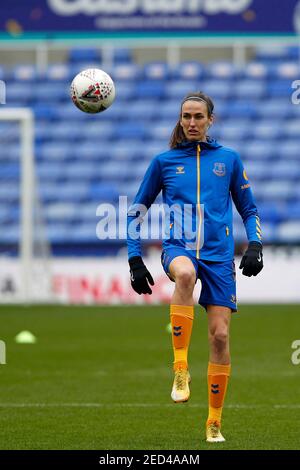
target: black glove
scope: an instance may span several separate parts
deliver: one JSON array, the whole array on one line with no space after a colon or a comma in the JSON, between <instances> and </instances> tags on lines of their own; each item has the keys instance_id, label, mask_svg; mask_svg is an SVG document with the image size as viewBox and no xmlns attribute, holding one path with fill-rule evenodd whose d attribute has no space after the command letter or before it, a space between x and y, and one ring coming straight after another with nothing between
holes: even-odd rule
<instances>
[{"instance_id":1,"label":"black glove","mask_svg":"<svg viewBox=\"0 0 300 470\"><path fill-rule=\"evenodd\" d=\"M255 276L261 271L263 267L263 263L262 244L258 242L250 242L246 251L242 259L240 264L239 269L243 269L242 273L246 276L251 277L252 275Z\"/></svg>"},{"instance_id":2,"label":"black glove","mask_svg":"<svg viewBox=\"0 0 300 470\"><path fill-rule=\"evenodd\" d=\"M153 286L154 282L152 277L150 273L147 269L143 262L142 258L140 256L136 256L129 259L130 271L131 285L134 290L139 294L152 294L152 291L149 285Z\"/></svg>"}]
</instances>

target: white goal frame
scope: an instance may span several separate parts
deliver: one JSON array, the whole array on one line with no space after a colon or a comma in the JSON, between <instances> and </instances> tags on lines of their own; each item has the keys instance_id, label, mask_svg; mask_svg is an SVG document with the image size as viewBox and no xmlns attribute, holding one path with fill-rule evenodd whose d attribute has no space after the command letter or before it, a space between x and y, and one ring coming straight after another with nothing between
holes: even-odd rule
<instances>
[{"instance_id":1,"label":"white goal frame","mask_svg":"<svg viewBox=\"0 0 300 470\"><path fill-rule=\"evenodd\" d=\"M32 278L31 278L33 254L33 205L35 190L34 165L34 115L31 109L27 108L4 108L0 107L0 121L16 121L20 123L21 145L21 179L20 206L21 210L20 225L21 228L19 246L20 254L21 280L21 300L26 303L30 302L32 298Z\"/></svg>"}]
</instances>

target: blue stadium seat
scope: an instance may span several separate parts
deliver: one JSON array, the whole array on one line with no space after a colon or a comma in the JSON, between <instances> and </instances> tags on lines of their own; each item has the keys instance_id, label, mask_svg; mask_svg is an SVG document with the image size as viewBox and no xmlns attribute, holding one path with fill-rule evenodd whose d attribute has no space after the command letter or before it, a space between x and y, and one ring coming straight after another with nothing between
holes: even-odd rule
<instances>
[{"instance_id":1,"label":"blue stadium seat","mask_svg":"<svg viewBox=\"0 0 300 470\"><path fill-rule=\"evenodd\" d=\"M257 115L257 108L261 105L253 100L249 101L243 99L233 100L233 101L229 103L224 103L222 116L233 118L232 117L239 118L237 117L244 118L255 118ZM216 108L217 115L220 107L216 107Z\"/></svg>"},{"instance_id":2,"label":"blue stadium seat","mask_svg":"<svg viewBox=\"0 0 300 470\"><path fill-rule=\"evenodd\" d=\"M110 157L112 161L119 162L119 165L128 164L135 160L141 159L142 152L145 146L146 145L142 144L134 139L124 139L126 140L121 139L110 143L108 147L110 152Z\"/></svg>"},{"instance_id":3,"label":"blue stadium seat","mask_svg":"<svg viewBox=\"0 0 300 470\"><path fill-rule=\"evenodd\" d=\"M148 128L148 135L151 139L153 141L157 141L161 140L165 142L169 140L174 127L174 123L169 120L165 120L167 121L159 121L158 123L154 123L150 126Z\"/></svg>"},{"instance_id":4,"label":"blue stadium seat","mask_svg":"<svg viewBox=\"0 0 300 470\"><path fill-rule=\"evenodd\" d=\"M89 187L88 196L88 200L91 201L91 200L96 201L99 203L106 202L108 203L117 202L119 197L119 192L117 186L111 183L104 182L107 177L107 173L106 175L102 175L104 179L103 183L91 184Z\"/></svg>"},{"instance_id":5,"label":"blue stadium seat","mask_svg":"<svg viewBox=\"0 0 300 470\"><path fill-rule=\"evenodd\" d=\"M12 161L20 161L21 150L20 143L9 142L4 146L4 145L0 146L0 164L2 165L3 162Z\"/></svg>"},{"instance_id":6,"label":"blue stadium seat","mask_svg":"<svg viewBox=\"0 0 300 470\"><path fill-rule=\"evenodd\" d=\"M282 131L285 137L293 139L296 139L298 136L300 139L300 116L299 114L299 118L287 121L281 124L282 128Z\"/></svg>"},{"instance_id":7,"label":"blue stadium seat","mask_svg":"<svg viewBox=\"0 0 300 470\"><path fill-rule=\"evenodd\" d=\"M41 159L58 161L61 162L70 158L70 157L74 151L74 146L69 142L66 143L62 142L50 142L39 147L39 156Z\"/></svg>"},{"instance_id":8,"label":"blue stadium seat","mask_svg":"<svg viewBox=\"0 0 300 470\"><path fill-rule=\"evenodd\" d=\"M74 163L66 168L65 174L67 179L71 182L74 181L86 181L96 179L100 177L102 168L96 163L92 162L88 162L83 160L84 161Z\"/></svg>"},{"instance_id":9,"label":"blue stadium seat","mask_svg":"<svg viewBox=\"0 0 300 470\"><path fill-rule=\"evenodd\" d=\"M124 80L125 81L130 81L134 82L140 78L142 74L141 67L136 64L132 63L125 63L123 64L116 64L111 72L111 77L115 80L117 88L118 88L118 83Z\"/></svg>"},{"instance_id":10,"label":"blue stadium seat","mask_svg":"<svg viewBox=\"0 0 300 470\"><path fill-rule=\"evenodd\" d=\"M211 80L203 82L200 88L204 90L207 95L211 96L214 98L220 98L225 99L229 98L232 94L232 91L234 88L230 82L226 80L222 79L211 79Z\"/></svg>"},{"instance_id":11,"label":"blue stadium seat","mask_svg":"<svg viewBox=\"0 0 300 470\"><path fill-rule=\"evenodd\" d=\"M146 63L143 68L143 75L146 80L167 80L170 78L170 74L168 65L164 62L149 62L151 63Z\"/></svg>"},{"instance_id":12,"label":"blue stadium seat","mask_svg":"<svg viewBox=\"0 0 300 470\"><path fill-rule=\"evenodd\" d=\"M260 98L264 96L266 92L266 85L264 81L257 80L253 79L245 79L247 80L242 80L237 82L232 89L234 94L237 98L244 99L250 98L252 99L256 99Z\"/></svg>"},{"instance_id":13,"label":"blue stadium seat","mask_svg":"<svg viewBox=\"0 0 300 470\"><path fill-rule=\"evenodd\" d=\"M300 237L300 221L289 221L291 222L287 222L281 223L278 227L278 240L281 242L297 242L298 244Z\"/></svg>"},{"instance_id":14,"label":"blue stadium seat","mask_svg":"<svg viewBox=\"0 0 300 470\"><path fill-rule=\"evenodd\" d=\"M118 125L118 137L121 139L132 139L134 138L138 140L144 140L147 134L147 130L145 124L141 122L125 122Z\"/></svg>"},{"instance_id":15,"label":"blue stadium seat","mask_svg":"<svg viewBox=\"0 0 300 470\"><path fill-rule=\"evenodd\" d=\"M278 150L280 157L284 160L298 160L299 162L300 143L300 139L296 140L289 140L282 142L279 149Z\"/></svg>"},{"instance_id":16,"label":"blue stadium seat","mask_svg":"<svg viewBox=\"0 0 300 470\"><path fill-rule=\"evenodd\" d=\"M300 200L297 201L292 203L290 203L286 209L285 215L288 220L293 220L300 221Z\"/></svg>"},{"instance_id":17,"label":"blue stadium seat","mask_svg":"<svg viewBox=\"0 0 300 470\"><path fill-rule=\"evenodd\" d=\"M223 139L235 139L233 138L245 139L250 135L251 127L251 121L248 119L239 118L241 119L233 119L226 121L227 122L220 126L220 138Z\"/></svg>"},{"instance_id":18,"label":"blue stadium seat","mask_svg":"<svg viewBox=\"0 0 300 470\"><path fill-rule=\"evenodd\" d=\"M11 73L11 78L17 81L22 82L31 82L33 85L39 79L38 74L35 65L31 64L21 64L23 65L18 65L12 68Z\"/></svg>"},{"instance_id":19,"label":"blue stadium seat","mask_svg":"<svg viewBox=\"0 0 300 470\"><path fill-rule=\"evenodd\" d=\"M79 213L81 209L81 205L76 204L72 202L65 203L59 202L55 203L51 203L46 206L45 211L46 220L51 222L56 221L68 222L77 218Z\"/></svg>"},{"instance_id":20,"label":"blue stadium seat","mask_svg":"<svg viewBox=\"0 0 300 470\"><path fill-rule=\"evenodd\" d=\"M285 160L284 157L281 161L273 162L270 166L269 164L268 173L274 181L285 179L290 181L291 185L293 185L295 181L300 179L300 170L299 159L291 160Z\"/></svg>"},{"instance_id":21,"label":"blue stadium seat","mask_svg":"<svg viewBox=\"0 0 300 470\"><path fill-rule=\"evenodd\" d=\"M13 104L17 104L20 106L28 105L34 100L35 96L35 87L30 83L8 82L6 86L6 101L9 105Z\"/></svg>"},{"instance_id":22,"label":"blue stadium seat","mask_svg":"<svg viewBox=\"0 0 300 470\"><path fill-rule=\"evenodd\" d=\"M260 197L264 200L278 201L282 202L283 201L287 201L292 199L295 197L295 193L294 189L289 180L285 179L286 180L275 181L269 180L271 181L267 181L262 185L255 185L254 193L256 197Z\"/></svg>"},{"instance_id":23,"label":"blue stadium seat","mask_svg":"<svg viewBox=\"0 0 300 470\"><path fill-rule=\"evenodd\" d=\"M164 101L161 105L159 109L159 115L162 120L174 120L174 126L178 118L180 111L180 101L177 99L172 100Z\"/></svg>"},{"instance_id":24,"label":"blue stadium seat","mask_svg":"<svg viewBox=\"0 0 300 470\"><path fill-rule=\"evenodd\" d=\"M285 98L273 98L275 99L265 101L260 103L257 107L257 112L259 117L274 119L275 118L282 119L291 116L292 109L291 103Z\"/></svg>"},{"instance_id":25,"label":"blue stadium seat","mask_svg":"<svg viewBox=\"0 0 300 470\"><path fill-rule=\"evenodd\" d=\"M51 83L48 82L44 83L37 83L35 87L35 98L37 102L47 102L54 103L52 102L70 101L70 97L69 84L65 82L63 86L60 86L55 83Z\"/></svg>"},{"instance_id":26,"label":"blue stadium seat","mask_svg":"<svg viewBox=\"0 0 300 470\"><path fill-rule=\"evenodd\" d=\"M139 122L142 121L146 122L151 121L157 117L158 113L158 104L159 104L156 100L150 99L146 99L144 100L137 100L139 101L134 100L130 106L128 115L128 119ZM161 108L159 111L159 118L161 118ZM165 105L163 103L163 108Z\"/></svg>"},{"instance_id":27,"label":"blue stadium seat","mask_svg":"<svg viewBox=\"0 0 300 470\"><path fill-rule=\"evenodd\" d=\"M251 183L255 181L269 180L269 163L264 161L248 160L246 161L248 162L244 162L244 166L247 174Z\"/></svg>"},{"instance_id":28,"label":"blue stadium seat","mask_svg":"<svg viewBox=\"0 0 300 470\"><path fill-rule=\"evenodd\" d=\"M235 65L231 62L227 61L218 61L207 65L206 72L208 75L214 79L232 79L239 75L239 72Z\"/></svg>"},{"instance_id":29,"label":"blue stadium seat","mask_svg":"<svg viewBox=\"0 0 300 470\"><path fill-rule=\"evenodd\" d=\"M46 77L49 82L70 82L74 77L70 68L67 64L62 63L58 63L56 64L52 64L48 66L46 73Z\"/></svg>"},{"instance_id":30,"label":"blue stadium seat","mask_svg":"<svg viewBox=\"0 0 300 470\"><path fill-rule=\"evenodd\" d=\"M188 61L190 62L183 62L179 63L176 67L172 68L172 73L173 77L177 79L192 80L199 80L203 78L205 71L205 69L203 65L198 62L192 61Z\"/></svg>"},{"instance_id":31,"label":"blue stadium seat","mask_svg":"<svg viewBox=\"0 0 300 470\"><path fill-rule=\"evenodd\" d=\"M265 79L267 76L271 74L271 68L266 64L259 62L249 62L251 63L246 64L244 68L243 69L243 74L245 78L250 79Z\"/></svg>"},{"instance_id":32,"label":"blue stadium seat","mask_svg":"<svg viewBox=\"0 0 300 470\"><path fill-rule=\"evenodd\" d=\"M177 101L177 105L179 108L181 100L189 93L197 91L198 87L196 81L178 80L169 83L166 87L166 97L171 100L173 100L172 99Z\"/></svg>"},{"instance_id":33,"label":"blue stadium seat","mask_svg":"<svg viewBox=\"0 0 300 470\"><path fill-rule=\"evenodd\" d=\"M10 223L5 229L0 231L0 243L7 244L16 244L19 242L20 238L20 228L19 224L14 224Z\"/></svg>"},{"instance_id":34,"label":"blue stadium seat","mask_svg":"<svg viewBox=\"0 0 300 470\"><path fill-rule=\"evenodd\" d=\"M243 150L242 154L246 158L250 160L267 160L273 158L274 158L275 150L273 141L267 141L263 140L261 141L252 141L243 146Z\"/></svg>"},{"instance_id":35,"label":"blue stadium seat","mask_svg":"<svg viewBox=\"0 0 300 470\"><path fill-rule=\"evenodd\" d=\"M283 79L279 80L274 80L269 82L271 83L267 83L267 91L268 95L272 98L282 97L286 97L290 98L291 94L291 80L289 79Z\"/></svg>"},{"instance_id":36,"label":"blue stadium seat","mask_svg":"<svg viewBox=\"0 0 300 470\"><path fill-rule=\"evenodd\" d=\"M84 62L96 62L100 63L101 61L101 52L99 49L91 48L74 48L70 50L69 55L69 62L73 63Z\"/></svg>"},{"instance_id":37,"label":"blue stadium seat","mask_svg":"<svg viewBox=\"0 0 300 470\"><path fill-rule=\"evenodd\" d=\"M286 62L280 63L276 66L276 70L275 73L278 79L284 79L295 80L299 78L299 65L296 61L294 62Z\"/></svg>"},{"instance_id":38,"label":"blue stadium seat","mask_svg":"<svg viewBox=\"0 0 300 470\"><path fill-rule=\"evenodd\" d=\"M19 201L20 193L20 185L18 184L14 184L12 185L10 181L2 181L0 187L0 200L2 205L3 201L5 204Z\"/></svg>"},{"instance_id":39,"label":"blue stadium seat","mask_svg":"<svg viewBox=\"0 0 300 470\"><path fill-rule=\"evenodd\" d=\"M42 182L46 181L56 181L60 180L64 177L65 179L66 170L65 166L60 163L54 162L40 162L36 169L36 173L38 177Z\"/></svg>"},{"instance_id":40,"label":"blue stadium seat","mask_svg":"<svg viewBox=\"0 0 300 470\"><path fill-rule=\"evenodd\" d=\"M267 44L263 43L261 44L256 46L256 59L263 61L269 62L272 61L282 61L283 59L284 58L289 57L289 51L288 47L284 45L272 44Z\"/></svg>"},{"instance_id":41,"label":"blue stadium seat","mask_svg":"<svg viewBox=\"0 0 300 470\"><path fill-rule=\"evenodd\" d=\"M251 129L251 133L254 139L267 139L267 140L283 138L284 133L283 135L282 121L273 119L269 119L267 120L259 120L252 122Z\"/></svg>"},{"instance_id":42,"label":"blue stadium seat","mask_svg":"<svg viewBox=\"0 0 300 470\"><path fill-rule=\"evenodd\" d=\"M132 50L129 48L115 48L113 52L113 60L115 64L131 63L132 61Z\"/></svg>"},{"instance_id":43,"label":"blue stadium seat","mask_svg":"<svg viewBox=\"0 0 300 470\"><path fill-rule=\"evenodd\" d=\"M116 83L116 95L118 100L122 100L127 101L133 99L135 96L135 87L133 82L129 81L121 81L123 82Z\"/></svg>"},{"instance_id":44,"label":"blue stadium seat","mask_svg":"<svg viewBox=\"0 0 300 470\"><path fill-rule=\"evenodd\" d=\"M88 197L89 191L89 187L87 183L83 182L77 182L74 189L74 182L69 182L59 186L59 191L56 183L45 183L39 187L39 193L42 201L47 202L53 202L57 201L66 202L80 202L86 200Z\"/></svg>"},{"instance_id":45,"label":"blue stadium seat","mask_svg":"<svg viewBox=\"0 0 300 470\"><path fill-rule=\"evenodd\" d=\"M277 203L270 201L266 202L262 201L259 205L259 215L262 221L263 228L266 223L270 223L277 224L284 220L288 215L288 205L284 203L276 202ZM264 238L266 236L263 234ZM263 230L264 232L264 227Z\"/></svg>"},{"instance_id":46,"label":"blue stadium seat","mask_svg":"<svg viewBox=\"0 0 300 470\"><path fill-rule=\"evenodd\" d=\"M164 82L165 81L142 81L144 82L137 83L136 87L135 92L137 98L155 98L159 99L165 96L166 86Z\"/></svg>"}]
</instances>

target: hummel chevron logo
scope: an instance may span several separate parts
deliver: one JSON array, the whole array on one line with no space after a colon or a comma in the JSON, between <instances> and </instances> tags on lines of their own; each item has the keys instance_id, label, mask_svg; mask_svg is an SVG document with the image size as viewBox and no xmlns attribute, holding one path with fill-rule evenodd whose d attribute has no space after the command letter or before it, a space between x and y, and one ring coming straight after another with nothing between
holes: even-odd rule
<instances>
[{"instance_id":1,"label":"hummel chevron logo","mask_svg":"<svg viewBox=\"0 0 300 470\"><path fill-rule=\"evenodd\" d=\"M175 326L173 327L175 331L181 330L182 328L182 326L176 326L178 327Z\"/></svg>"},{"instance_id":2,"label":"hummel chevron logo","mask_svg":"<svg viewBox=\"0 0 300 470\"><path fill-rule=\"evenodd\" d=\"M220 393L218 389L219 388L219 384L211 384L211 391L213 394L217 394Z\"/></svg>"},{"instance_id":3,"label":"hummel chevron logo","mask_svg":"<svg viewBox=\"0 0 300 470\"><path fill-rule=\"evenodd\" d=\"M181 335L181 332L175 333L176 332L172 333L175 334L173 335L177 337Z\"/></svg>"}]
</instances>

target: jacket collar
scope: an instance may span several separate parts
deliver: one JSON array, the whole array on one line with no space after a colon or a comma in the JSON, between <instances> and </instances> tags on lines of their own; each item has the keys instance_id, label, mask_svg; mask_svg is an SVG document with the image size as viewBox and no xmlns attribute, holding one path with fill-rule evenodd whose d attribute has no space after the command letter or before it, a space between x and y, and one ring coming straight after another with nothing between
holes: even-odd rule
<instances>
[{"instance_id":1,"label":"jacket collar","mask_svg":"<svg viewBox=\"0 0 300 470\"><path fill-rule=\"evenodd\" d=\"M205 149L209 150L216 149L222 147L216 140L209 137L208 137L206 142L198 141L184 141L176 146L178 149L182 149L188 152L193 151L193 153L196 149L198 144L200 144L201 151Z\"/></svg>"}]
</instances>

